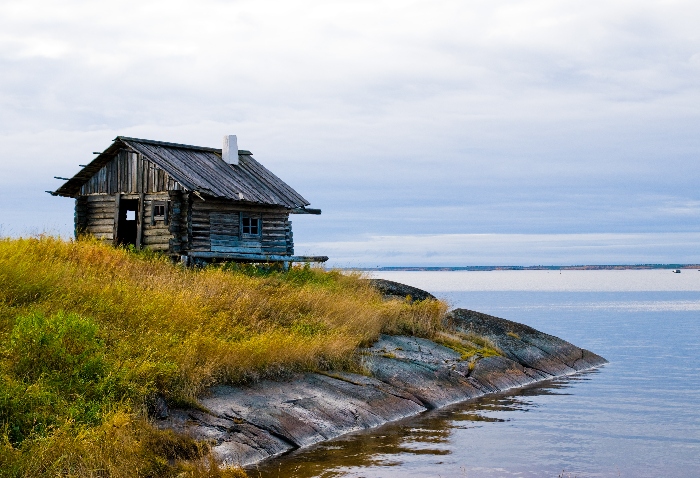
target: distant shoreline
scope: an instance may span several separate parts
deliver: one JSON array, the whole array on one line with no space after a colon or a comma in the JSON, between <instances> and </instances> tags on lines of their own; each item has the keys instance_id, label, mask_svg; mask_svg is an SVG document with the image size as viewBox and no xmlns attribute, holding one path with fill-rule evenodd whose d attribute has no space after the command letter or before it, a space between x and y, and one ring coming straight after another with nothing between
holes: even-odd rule
<instances>
[{"instance_id":1,"label":"distant shoreline","mask_svg":"<svg viewBox=\"0 0 700 478\"><path fill-rule=\"evenodd\" d=\"M558 266L554 265L546 266L542 265L530 266L461 266L457 267L447 266L405 266L369 267L343 268L343 270L370 271L475 271L528 270L640 270L663 269L696 269L700 270L700 264L639 264L635 265L572 265Z\"/></svg>"}]
</instances>

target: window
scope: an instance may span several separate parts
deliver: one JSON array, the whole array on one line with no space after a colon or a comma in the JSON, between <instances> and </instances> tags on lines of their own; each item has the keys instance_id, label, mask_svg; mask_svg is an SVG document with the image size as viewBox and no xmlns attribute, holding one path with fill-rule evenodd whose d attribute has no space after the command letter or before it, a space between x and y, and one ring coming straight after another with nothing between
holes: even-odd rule
<instances>
[{"instance_id":1,"label":"window","mask_svg":"<svg viewBox=\"0 0 700 478\"><path fill-rule=\"evenodd\" d=\"M151 220L151 225L155 225L156 221L162 221L166 224L168 224L168 201L155 201L152 203Z\"/></svg>"},{"instance_id":2,"label":"window","mask_svg":"<svg viewBox=\"0 0 700 478\"><path fill-rule=\"evenodd\" d=\"M243 235L253 235L258 236L260 233L260 219L256 217L243 216L241 221L242 221L241 227Z\"/></svg>"}]
</instances>

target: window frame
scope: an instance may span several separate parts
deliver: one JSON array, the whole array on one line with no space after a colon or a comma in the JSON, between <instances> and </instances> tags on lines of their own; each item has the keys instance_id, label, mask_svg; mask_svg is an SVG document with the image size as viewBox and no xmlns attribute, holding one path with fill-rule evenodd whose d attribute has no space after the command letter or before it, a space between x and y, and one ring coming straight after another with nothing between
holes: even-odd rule
<instances>
[{"instance_id":1,"label":"window frame","mask_svg":"<svg viewBox=\"0 0 700 478\"><path fill-rule=\"evenodd\" d=\"M259 239L262 235L262 217L258 214L247 214L241 213L240 218L240 236L242 239L249 238L254 238ZM247 227L250 232L252 226L250 223L245 227L244 222L247 218L249 220L253 219L257 221L257 233L244 232L246 227Z\"/></svg>"},{"instance_id":2,"label":"window frame","mask_svg":"<svg viewBox=\"0 0 700 478\"><path fill-rule=\"evenodd\" d=\"M164 224L168 225L169 215L169 205L170 201L162 200L153 200L151 206L151 225L155 225L157 221L163 221ZM156 207L163 207L163 215L156 215Z\"/></svg>"}]
</instances>

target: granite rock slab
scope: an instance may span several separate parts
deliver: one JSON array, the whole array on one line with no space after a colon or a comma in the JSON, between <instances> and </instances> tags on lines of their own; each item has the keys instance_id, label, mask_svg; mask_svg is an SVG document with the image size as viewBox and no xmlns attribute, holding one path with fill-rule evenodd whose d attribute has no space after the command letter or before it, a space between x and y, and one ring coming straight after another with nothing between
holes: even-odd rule
<instances>
[{"instance_id":1,"label":"granite rock slab","mask_svg":"<svg viewBox=\"0 0 700 478\"><path fill-rule=\"evenodd\" d=\"M515 322L464 309L454 309L445 319L456 332L488 339L501 354L472 361L462 360L460 353L429 340L415 337L382 335L372 346L360 351L360 358L367 375L345 372L311 373L294 375L283 380L265 380L244 387L216 386L199 399L201 410L174 409L154 422L158 427L172 429L211 443L214 456L223 465L249 465L297 448L309 446L344 434L375 427L432 409L596 367L606 363L606 359L561 339Z\"/></svg>"}]
</instances>

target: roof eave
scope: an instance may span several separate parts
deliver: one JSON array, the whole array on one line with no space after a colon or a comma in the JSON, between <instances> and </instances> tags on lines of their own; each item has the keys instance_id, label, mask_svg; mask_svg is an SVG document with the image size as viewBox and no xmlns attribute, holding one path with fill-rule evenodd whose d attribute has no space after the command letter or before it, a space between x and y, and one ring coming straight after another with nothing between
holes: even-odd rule
<instances>
[{"instance_id":1,"label":"roof eave","mask_svg":"<svg viewBox=\"0 0 700 478\"><path fill-rule=\"evenodd\" d=\"M117 137L110 146L97 156L77 173L62 185L54 191L49 193L54 196L69 197L77 197L82 186L88 181L107 163L114 157L119 149L123 146L128 146Z\"/></svg>"}]
</instances>

